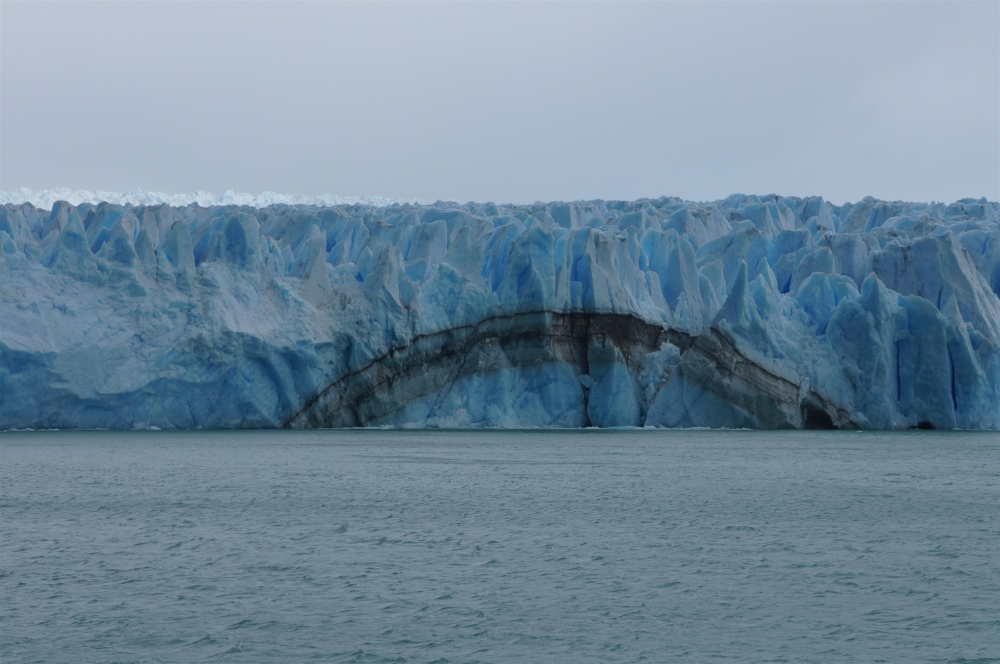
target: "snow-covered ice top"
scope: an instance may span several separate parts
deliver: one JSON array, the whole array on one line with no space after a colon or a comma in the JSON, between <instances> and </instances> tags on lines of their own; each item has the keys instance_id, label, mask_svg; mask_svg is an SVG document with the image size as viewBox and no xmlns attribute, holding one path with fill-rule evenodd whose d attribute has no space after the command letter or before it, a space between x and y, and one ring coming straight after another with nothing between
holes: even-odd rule
<instances>
[{"instance_id":1,"label":"snow-covered ice top","mask_svg":"<svg viewBox=\"0 0 1000 664\"><path fill-rule=\"evenodd\" d=\"M101 193L60 202L42 196L0 204L0 427L207 427L363 424L414 426L723 426L1000 427L1000 204L982 199L926 204L874 200L834 206L821 198L735 195L709 204L671 198L516 205L298 199L269 194L255 198L168 200L138 193L95 204Z\"/></svg>"},{"instance_id":2,"label":"snow-covered ice top","mask_svg":"<svg viewBox=\"0 0 1000 664\"><path fill-rule=\"evenodd\" d=\"M57 201L65 201L73 205L106 203L136 206L153 206L165 204L180 207L196 204L202 207L237 205L258 208L280 205L309 205L324 206L355 205L386 206L396 204L422 204L421 200L383 197L379 196L348 196L330 195L310 196L302 194L283 194L267 191L257 195L226 190L222 195L201 191L191 193L169 194L161 192L145 192L140 189L127 191L123 193L104 191L74 190L63 188L36 190L22 188L10 192L0 191L0 205L29 203L39 209L50 210Z\"/></svg>"}]
</instances>

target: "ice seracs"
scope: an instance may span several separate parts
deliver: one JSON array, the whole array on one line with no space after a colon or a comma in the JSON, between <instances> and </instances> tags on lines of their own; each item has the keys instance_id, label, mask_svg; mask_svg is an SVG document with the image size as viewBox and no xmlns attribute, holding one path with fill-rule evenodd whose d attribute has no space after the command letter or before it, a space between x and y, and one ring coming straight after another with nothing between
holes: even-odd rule
<instances>
[{"instance_id":1,"label":"ice seracs","mask_svg":"<svg viewBox=\"0 0 1000 664\"><path fill-rule=\"evenodd\" d=\"M235 205L260 208L276 205L306 205L329 206L360 204L378 206L409 203L418 204L423 202L416 199L404 199L375 196L310 196L302 194L283 194L267 191L257 195L229 190L220 195L204 191L185 194L170 194L159 192L146 192L139 189L122 193L105 191L74 190L66 188L39 190L23 188L10 192L0 191L0 205L9 204L18 205L27 202L36 207L48 210L61 201L74 205L107 203L136 206L156 206L164 204L177 207L197 204L203 207Z\"/></svg>"},{"instance_id":2,"label":"ice seracs","mask_svg":"<svg viewBox=\"0 0 1000 664\"><path fill-rule=\"evenodd\" d=\"M944 205L865 200L837 207L820 198L736 195L710 204L671 199L518 205L352 201L278 196L176 199L133 191L98 203L99 194L45 195L17 192L0 198L0 428L84 427L123 428L407 426L567 426L959 428L1000 428L1000 205L979 198Z\"/></svg>"}]
</instances>

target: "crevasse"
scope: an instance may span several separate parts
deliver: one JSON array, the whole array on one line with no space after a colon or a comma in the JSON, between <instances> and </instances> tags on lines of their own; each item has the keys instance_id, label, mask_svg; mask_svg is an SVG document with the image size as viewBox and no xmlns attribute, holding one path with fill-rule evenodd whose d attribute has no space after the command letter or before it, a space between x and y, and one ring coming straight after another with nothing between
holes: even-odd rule
<instances>
[{"instance_id":1,"label":"crevasse","mask_svg":"<svg viewBox=\"0 0 1000 664\"><path fill-rule=\"evenodd\" d=\"M820 198L736 195L708 204L672 198L523 205L470 204L293 205L274 195L246 205L54 203L50 211L10 202L0 206L0 428L179 428L393 426L466 427L580 426L932 428L1000 428L1000 205L984 199L928 204L865 200L837 207Z\"/></svg>"}]
</instances>

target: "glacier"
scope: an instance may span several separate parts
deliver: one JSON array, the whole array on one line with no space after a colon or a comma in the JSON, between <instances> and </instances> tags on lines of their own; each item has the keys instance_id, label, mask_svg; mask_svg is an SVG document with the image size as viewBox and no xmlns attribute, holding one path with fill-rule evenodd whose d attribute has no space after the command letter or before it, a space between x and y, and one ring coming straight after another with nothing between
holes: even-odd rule
<instances>
[{"instance_id":1,"label":"glacier","mask_svg":"<svg viewBox=\"0 0 1000 664\"><path fill-rule=\"evenodd\" d=\"M273 205L288 204L331 206L360 204L378 206L397 204L422 204L420 199L405 199L374 196L342 196L330 195L312 196L301 194L283 194L267 191L257 195L229 190L220 195L204 191L182 194L170 194L162 192L148 192L138 189L122 193L105 191L77 190L66 188L39 190L23 188L9 192L0 191L0 205L11 204L17 205L28 202L35 206L49 210L60 200L74 205L108 203L137 206L152 206L166 204L173 206L186 206L195 203L203 207L223 205L240 205L259 208Z\"/></svg>"},{"instance_id":2,"label":"glacier","mask_svg":"<svg viewBox=\"0 0 1000 664\"><path fill-rule=\"evenodd\" d=\"M837 206L819 197L734 195L711 203L670 198L519 205L231 195L212 197L77 192L73 201L23 191L0 195L0 428L521 427L939 428L992 429L1000 428L1000 204L969 198L951 204L864 200Z\"/></svg>"}]
</instances>

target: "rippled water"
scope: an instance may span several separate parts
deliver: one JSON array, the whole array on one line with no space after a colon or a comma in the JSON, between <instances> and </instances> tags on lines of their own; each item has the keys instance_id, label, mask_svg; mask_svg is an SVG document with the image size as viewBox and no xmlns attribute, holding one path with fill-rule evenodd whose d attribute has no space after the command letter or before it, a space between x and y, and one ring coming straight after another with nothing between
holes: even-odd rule
<instances>
[{"instance_id":1,"label":"rippled water","mask_svg":"<svg viewBox=\"0 0 1000 664\"><path fill-rule=\"evenodd\" d=\"M1000 661L1000 438L995 434L946 433L481 431L463 432L345 431L341 432L1 433L0 656L4 662L178 661L494 662L769 661Z\"/></svg>"}]
</instances>

